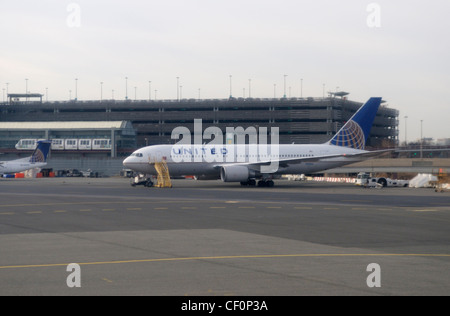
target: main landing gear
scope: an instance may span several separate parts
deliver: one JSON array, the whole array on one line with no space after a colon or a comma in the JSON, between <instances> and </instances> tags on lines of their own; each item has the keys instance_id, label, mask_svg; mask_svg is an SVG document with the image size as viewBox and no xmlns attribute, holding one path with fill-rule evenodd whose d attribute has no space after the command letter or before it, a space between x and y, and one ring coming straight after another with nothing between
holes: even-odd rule
<instances>
[{"instance_id":1,"label":"main landing gear","mask_svg":"<svg viewBox=\"0 0 450 316\"><path fill-rule=\"evenodd\" d=\"M259 187L274 187L275 184L273 180L267 179L269 180L261 180L257 182L253 179L251 179L246 182L241 182L241 186L255 186L257 185Z\"/></svg>"}]
</instances>

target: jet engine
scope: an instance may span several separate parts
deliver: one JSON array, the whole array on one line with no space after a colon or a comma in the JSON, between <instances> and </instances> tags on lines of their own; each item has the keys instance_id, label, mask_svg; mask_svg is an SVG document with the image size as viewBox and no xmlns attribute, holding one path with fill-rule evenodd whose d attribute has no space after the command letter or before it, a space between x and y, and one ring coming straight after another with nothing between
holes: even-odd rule
<instances>
[{"instance_id":1,"label":"jet engine","mask_svg":"<svg viewBox=\"0 0 450 316\"><path fill-rule=\"evenodd\" d=\"M198 181L204 181L213 180L217 180L221 178L217 175L203 175L197 176L199 175L195 176L194 175L194 179Z\"/></svg>"},{"instance_id":2,"label":"jet engine","mask_svg":"<svg viewBox=\"0 0 450 316\"><path fill-rule=\"evenodd\" d=\"M221 170L221 178L223 182L244 182L248 181L251 176L250 171L246 166L223 166Z\"/></svg>"}]
</instances>

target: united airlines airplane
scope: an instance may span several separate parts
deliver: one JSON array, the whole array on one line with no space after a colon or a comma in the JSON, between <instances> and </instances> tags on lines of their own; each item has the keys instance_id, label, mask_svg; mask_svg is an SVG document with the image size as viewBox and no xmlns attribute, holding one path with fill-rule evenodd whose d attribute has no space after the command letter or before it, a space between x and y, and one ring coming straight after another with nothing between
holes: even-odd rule
<instances>
[{"instance_id":1,"label":"united airlines airplane","mask_svg":"<svg viewBox=\"0 0 450 316\"><path fill-rule=\"evenodd\" d=\"M17 173L25 171L36 168L44 168L47 164L47 159L50 149L51 145L51 141L37 141L37 147L31 157L10 161L6 161L0 162L0 174L10 174Z\"/></svg>"},{"instance_id":2,"label":"united airlines airplane","mask_svg":"<svg viewBox=\"0 0 450 316\"><path fill-rule=\"evenodd\" d=\"M330 141L324 144L312 145L218 145L161 145L151 146L140 149L135 152L123 162L124 166L134 171L148 176L157 175L154 162L166 161L171 177L177 177L189 175L201 180L209 180L220 179L225 182L239 182L243 185L255 186L259 179L258 186L265 186L272 187L274 184L273 180L284 174L310 174L335 168L361 161L381 154L387 151L376 151L372 152L364 150L368 138L375 118L381 103L382 98L372 98L357 111L357 112Z\"/></svg>"}]
</instances>

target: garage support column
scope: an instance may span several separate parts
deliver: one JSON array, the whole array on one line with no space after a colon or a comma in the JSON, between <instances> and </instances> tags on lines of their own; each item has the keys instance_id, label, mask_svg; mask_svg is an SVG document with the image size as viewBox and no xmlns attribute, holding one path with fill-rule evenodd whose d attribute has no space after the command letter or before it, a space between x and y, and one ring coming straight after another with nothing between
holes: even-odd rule
<instances>
[{"instance_id":1,"label":"garage support column","mask_svg":"<svg viewBox=\"0 0 450 316\"><path fill-rule=\"evenodd\" d=\"M111 133L111 158L116 158L116 145L115 132L115 128L112 128Z\"/></svg>"}]
</instances>

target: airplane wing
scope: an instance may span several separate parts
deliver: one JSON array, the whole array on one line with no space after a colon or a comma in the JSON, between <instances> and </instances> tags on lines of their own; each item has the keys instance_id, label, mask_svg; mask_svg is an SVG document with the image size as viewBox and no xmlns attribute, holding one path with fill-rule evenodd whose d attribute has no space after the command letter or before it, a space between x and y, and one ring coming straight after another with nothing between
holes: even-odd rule
<instances>
[{"instance_id":1,"label":"airplane wing","mask_svg":"<svg viewBox=\"0 0 450 316\"><path fill-rule=\"evenodd\" d=\"M395 151L395 149L388 149L390 150L368 151L364 151L359 153L349 154L338 154L328 155L309 157L285 158L277 160L264 161L254 162L247 162L231 164L234 166L246 166L250 169L258 171L261 166L269 166L274 163L278 162L280 167L287 167L291 165L300 164L310 162L317 162L321 160L327 159L340 158L350 159L359 158L371 158L379 156L386 153ZM225 164L219 164L220 165L213 166L218 169L224 166ZM226 165L230 166L230 164L227 164Z\"/></svg>"}]
</instances>

